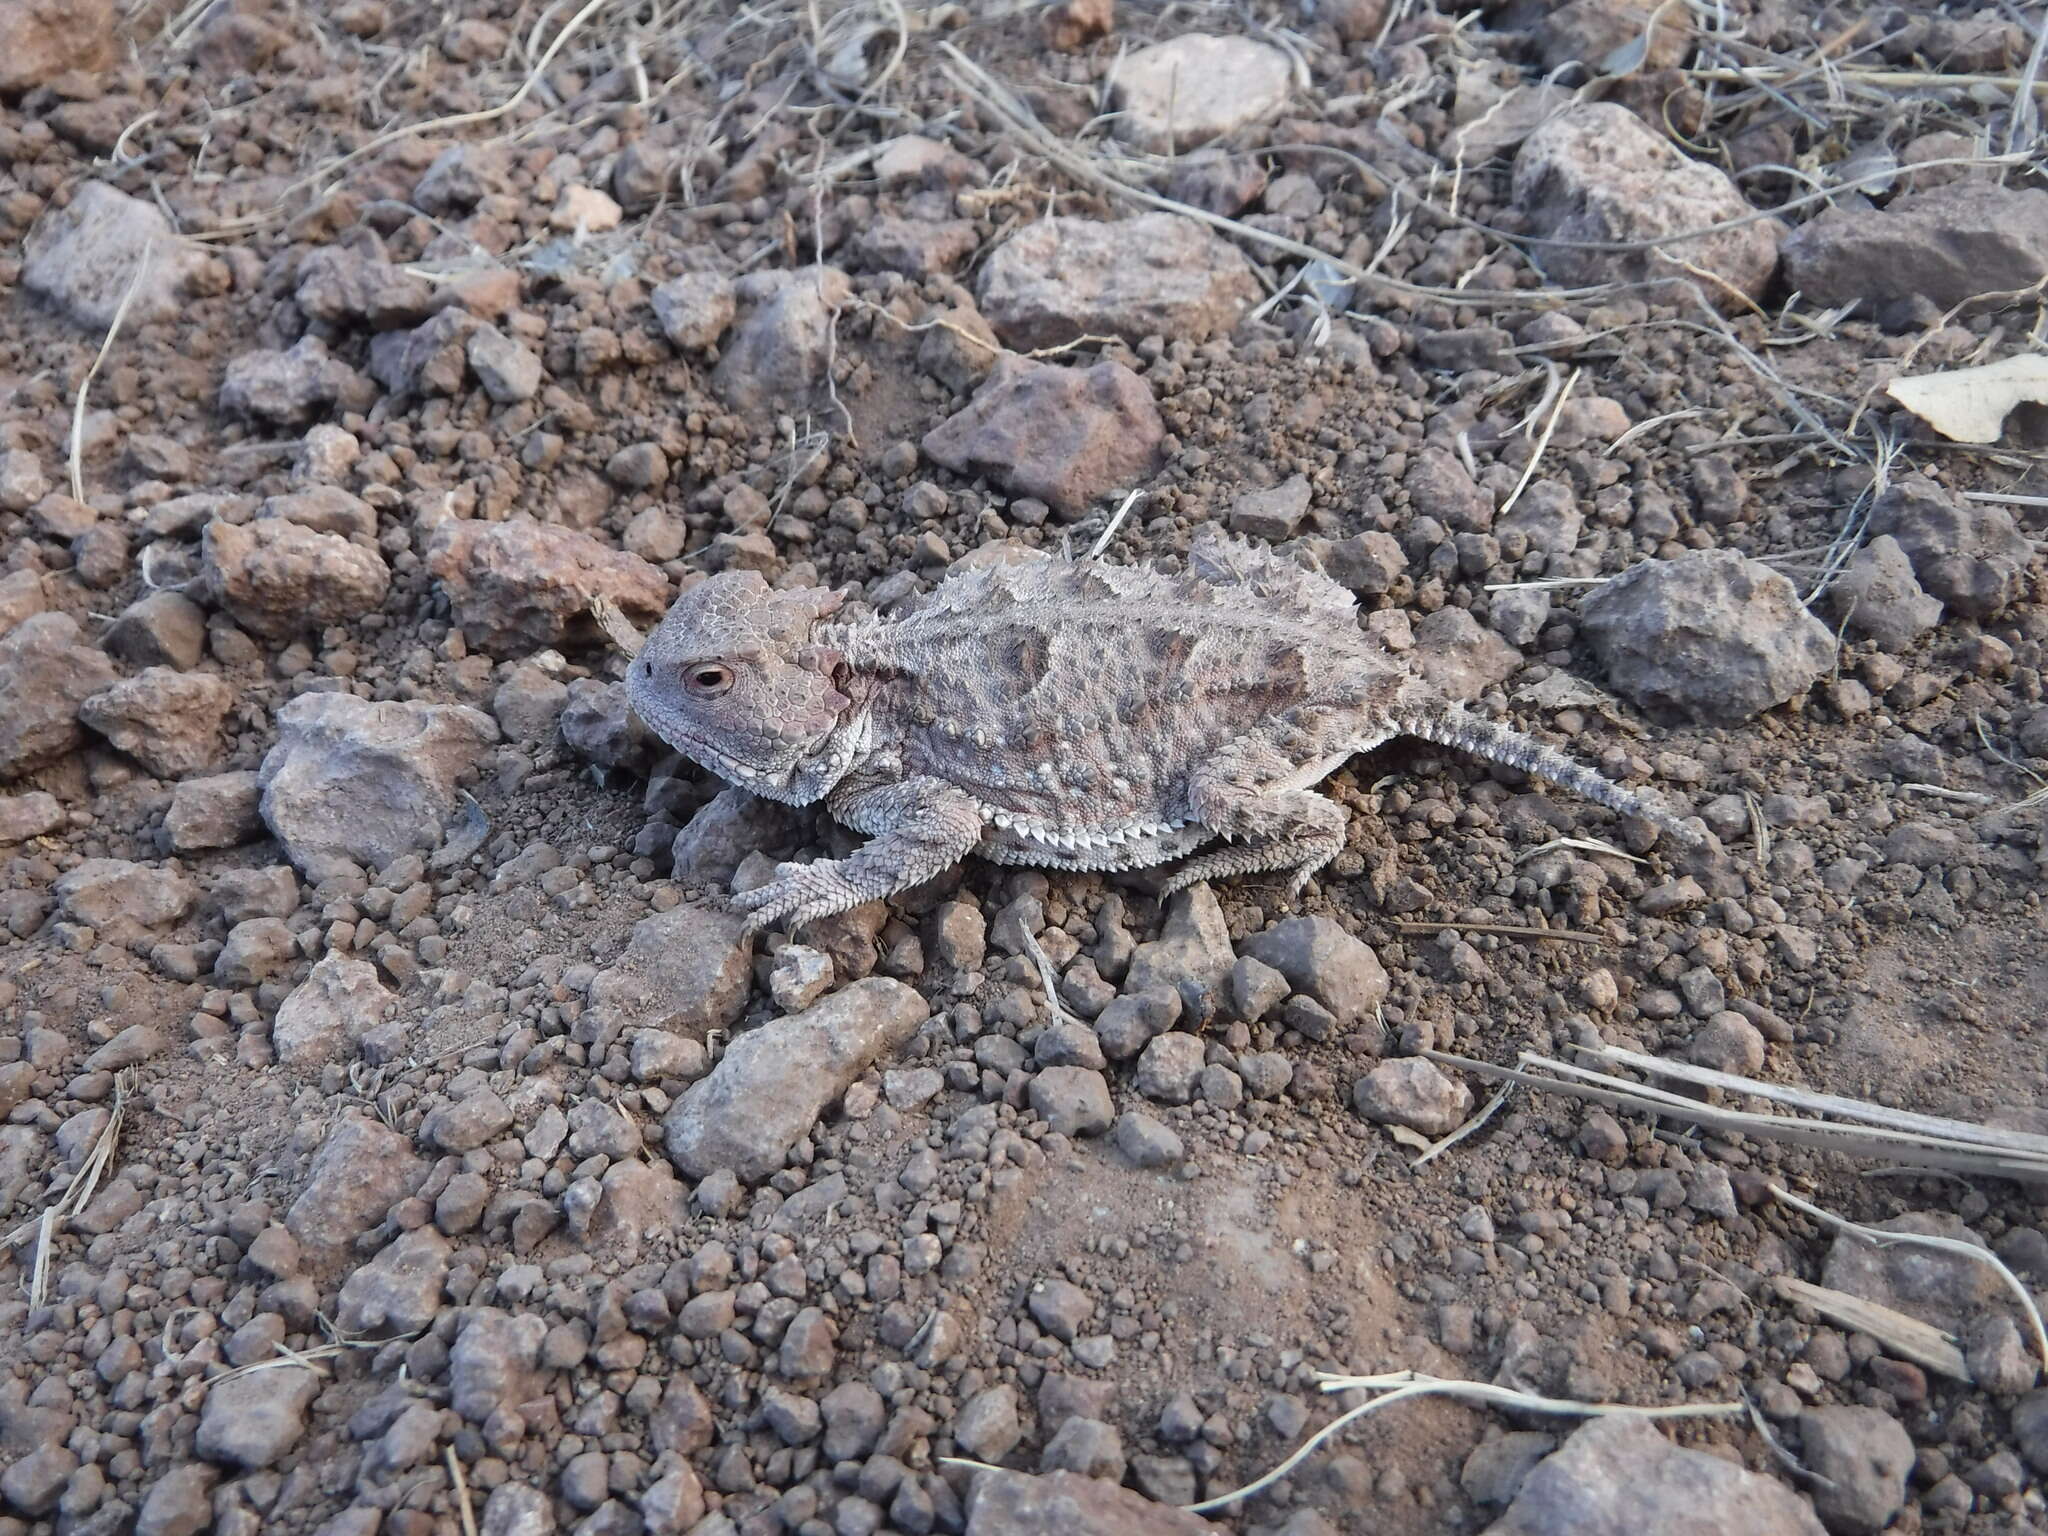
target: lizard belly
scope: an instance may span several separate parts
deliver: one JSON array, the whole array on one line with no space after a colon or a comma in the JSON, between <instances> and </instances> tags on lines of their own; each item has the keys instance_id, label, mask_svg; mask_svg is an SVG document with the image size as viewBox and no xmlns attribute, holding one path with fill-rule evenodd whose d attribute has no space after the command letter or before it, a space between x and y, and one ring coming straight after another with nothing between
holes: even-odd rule
<instances>
[{"instance_id":1,"label":"lizard belly","mask_svg":"<svg viewBox=\"0 0 2048 1536\"><path fill-rule=\"evenodd\" d=\"M1191 822L1176 826L1169 824L1133 824L1121 828L1037 833L991 824L975 851L982 858L998 864L1069 870L1138 870L1177 861L1210 839L1214 834L1201 824Z\"/></svg>"}]
</instances>

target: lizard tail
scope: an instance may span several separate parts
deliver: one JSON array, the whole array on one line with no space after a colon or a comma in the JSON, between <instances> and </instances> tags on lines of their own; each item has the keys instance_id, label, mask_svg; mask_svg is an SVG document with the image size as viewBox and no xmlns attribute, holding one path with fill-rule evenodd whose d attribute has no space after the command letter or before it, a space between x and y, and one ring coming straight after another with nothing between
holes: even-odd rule
<instances>
[{"instance_id":1,"label":"lizard tail","mask_svg":"<svg viewBox=\"0 0 2048 1536\"><path fill-rule=\"evenodd\" d=\"M1402 733L1462 751L1545 780L1621 814L1650 820L1687 847L1700 846L1704 841L1699 832L1679 819L1650 796L1615 783L1592 768L1513 729L1469 714L1459 707L1438 708L1406 714L1396 722Z\"/></svg>"}]
</instances>

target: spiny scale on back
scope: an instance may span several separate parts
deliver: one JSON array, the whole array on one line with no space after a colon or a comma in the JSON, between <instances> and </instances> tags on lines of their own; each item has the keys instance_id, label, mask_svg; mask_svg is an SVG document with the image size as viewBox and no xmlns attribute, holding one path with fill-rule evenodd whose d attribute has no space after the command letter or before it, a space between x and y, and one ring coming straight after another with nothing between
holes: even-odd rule
<instances>
[{"instance_id":1,"label":"spiny scale on back","mask_svg":"<svg viewBox=\"0 0 2048 1536\"><path fill-rule=\"evenodd\" d=\"M646 723L680 751L754 792L800 804L823 799L837 818L874 838L848 860L788 868L774 883L738 898L756 925L803 922L920 883L970 851L1000 862L1078 869L1135 869L1177 861L1219 836L1226 844L1185 864L1169 888L1227 874L1286 868L1296 890L1344 845L1343 811L1309 789L1350 756L1401 733L1452 745L1542 776L1627 814L1649 817L1690 843L1697 837L1641 797L1525 736L1465 714L1359 627L1353 596L1324 576L1265 549L1211 533L1197 538L1183 572L1034 558L954 573L907 616L832 622L837 594L773 591L752 572L715 576L686 593L641 651L628 676L632 702Z\"/></svg>"}]
</instances>

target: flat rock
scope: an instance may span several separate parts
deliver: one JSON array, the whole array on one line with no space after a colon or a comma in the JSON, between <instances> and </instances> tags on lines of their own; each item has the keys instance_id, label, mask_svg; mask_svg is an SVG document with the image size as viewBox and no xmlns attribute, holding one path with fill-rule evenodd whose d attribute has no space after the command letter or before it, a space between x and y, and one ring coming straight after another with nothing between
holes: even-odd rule
<instances>
[{"instance_id":1,"label":"flat rock","mask_svg":"<svg viewBox=\"0 0 2048 1536\"><path fill-rule=\"evenodd\" d=\"M1960 501L1924 475L1904 475L1872 503L1869 532L1895 539L1911 563L1915 577L1926 592L1962 616L1980 619L1992 618L2023 595L2034 546L2004 507Z\"/></svg>"},{"instance_id":2,"label":"flat rock","mask_svg":"<svg viewBox=\"0 0 2048 1536\"><path fill-rule=\"evenodd\" d=\"M112 684L118 675L109 658L86 642L78 624L66 614L37 612L0 637L0 781L13 779L58 759L83 744L86 737L78 719L79 707L87 697Z\"/></svg>"},{"instance_id":3,"label":"flat rock","mask_svg":"<svg viewBox=\"0 0 2048 1536\"><path fill-rule=\"evenodd\" d=\"M869 978L857 981L800 1014L770 1022L735 1039L711 1073L683 1094L664 1121L668 1154L680 1172L696 1180L725 1168L748 1180L764 1179L781 1169L790 1147L809 1133L818 1118L875 1060L900 1048L930 1014L920 994L893 979Z\"/></svg>"},{"instance_id":4,"label":"flat rock","mask_svg":"<svg viewBox=\"0 0 2048 1536\"><path fill-rule=\"evenodd\" d=\"M108 329L133 285L123 325L127 329L176 316L185 300L188 281L207 258L197 247L175 232L155 203L130 196L99 180L81 182L65 207L45 213L30 232L23 248L22 284L60 308L76 323L98 333ZM14 4L0 9L0 38L4 38L24 9L34 14L40 7ZM81 28L75 10L65 6L68 27Z\"/></svg>"},{"instance_id":5,"label":"flat rock","mask_svg":"<svg viewBox=\"0 0 2048 1536\"><path fill-rule=\"evenodd\" d=\"M221 728L235 701L235 691L218 674L151 667L88 697L79 708L80 721L160 779L179 779L212 765L222 753Z\"/></svg>"},{"instance_id":6,"label":"flat rock","mask_svg":"<svg viewBox=\"0 0 2048 1536\"><path fill-rule=\"evenodd\" d=\"M182 853L242 845L263 836L266 830L260 813L261 785L257 773L245 770L181 780L174 789L163 823L163 843L171 852Z\"/></svg>"},{"instance_id":7,"label":"flat rock","mask_svg":"<svg viewBox=\"0 0 2048 1536\"><path fill-rule=\"evenodd\" d=\"M1654 714L1734 726L1800 695L1834 666L1836 646L1832 631L1802 605L1787 577L1732 550L1696 551L1672 560L1645 560L1588 594L1580 603L1581 627L1615 688Z\"/></svg>"},{"instance_id":8,"label":"flat rock","mask_svg":"<svg viewBox=\"0 0 2048 1536\"><path fill-rule=\"evenodd\" d=\"M1689 158L1626 108L1612 103L1586 103L1556 115L1530 134L1515 158L1512 180L1514 204L1529 216L1532 232L1546 239L1608 243L1653 239L1751 215L1756 211L1721 170ZM1762 220L1706 237L1643 250L1619 251L1548 245L1536 247L1536 261L1554 282L1571 285L1679 279L1694 280L1711 303L1728 304L1731 298L1717 283L1692 277L1679 262L1699 267L1749 299L1759 298L1776 269L1782 225Z\"/></svg>"},{"instance_id":9,"label":"flat rock","mask_svg":"<svg viewBox=\"0 0 2048 1536\"><path fill-rule=\"evenodd\" d=\"M147 929L163 928L177 922L196 905L200 891L193 882L175 870L118 859L98 858L85 860L59 876L52 889L62 912L72 920L97 928L124 919Z\"/></svg>"},{"instance_id":10,"label":"flat rock","mask_svg":"<svg viewBox=\"0 0 2048 1536\"><path fill-rule=\"evenodd\" d=\"M1486 1529L1484 1536L1671 1536L1824 1536L1823 1527L1806 1501L1783 1484L1705 1452L1678 1448L1647 1419L1616 1416L1595 1419L1572 1434L1562 1448L1536 1465L1502 1518Z\"/></svg>"},{"instance_id":11,"label":"flat rock","mask_svg":"<svg viewBox=\"0 0 2048 1536\"><path fill-rule=\"evenodd\" d=\"M221 1380L208 1388L194 1444L197 1452L205 1459L252 1471L272 1466L298 1443L306 1431L306 1415L326 1379L311 1367L283 1365Z\"/></svg>"},{"instance_id":12,"label":"flat rock","mask_svg":"<svg viewBox=\"0 0 2048 1536\"><path fill-rule=\"evenodd\" d=\"M1830 306L1860 301L1873 306L1917 297L1943 309L1979 294L2024 289L2048 274L2048 190L2003 188L1987 181L1970 180L1899 196L1884 208L1844 206L1829 207L1790 234L1783 246L1787 282L1816 304Z\"/></svg>"},{"instance_id":13,"label":"flat rock","mask_svg":"<svg viewBox=\"0 0 2048 1536\"><path fill-rule=\"evenodd\" d=\"M499 738L491 717L465 706L401 701L372 702L342 693L307 693L291 701L277 714L278 738L261 765L262 817L299 869L318 880L318 871L344 859L377 871L405 853L435 848L458 807L456 783Z\"/></svg>"},{"instance_id":14,"label":"flat rock","mask_svg":"<svg viewBox=\"0 0 2048 1536\"><path fill-rule=\"evenodd\" d=\"M328 952L279 1006L272 1028L272 1040L280 1063L295 1068L315 1067L347 1055L367 1032L383 1021L397 998L381 984L375 966L338 952Z\"/></svg>"},{"instance_id":15,"label":"flat rock","mask_svg":"<svg viewBox=\"0 0 2048 1536\"><path fill-rule=\"evenodd\" d=\"M591 1004L616 1012L622 1028L649 1028L701 1039L711 1030L731 1028L744 1009L752 974L752 943L744 935L744 918L728 911L695 903L686 903L638 921L623 955L591 983Z\"/></svg>"},{"instance_id":16,"label":"flat rock","mask_svg":"<svg viewBox=\"0 0 2048 1536\"><path fill-rule=\"evenodd\" d=\"M600 596L610 599L632 623L658 622L668 606L669 584L660 570L641 558L613 548L584 532L523 518L500 523L453 521L436 531L426 554L427 569L443 584L468 643L493 655L522 655L542 648L595 642L600 635L589 613L592 600Z\"/></svg>"},{"instance_id":17,"label":"flat rock","mask_svg":"<svg viewBox=\"0 0 2048 1536\"><path fill-rule=\"evenodd\" d=\"M207 524L202 539L201 587L245 629L270 638L287 639L309 630L350 621L381 607L390 585L390 571L379 553L338 535L321 532L284 518L260 518L241 526L216 520Z\"/></svg>"},{"instance_id":18,"label":"flat rock","mask_svg":"<svg viewBox=\"0 0 2048 1536\"><path fill-rule=\"evenodd\" d=\"M977 1473L968 1496L966 1536L1212 1536L1217 1527L1182 1509L1159 1503L1107 1481L1062 1470L1034 1475L993 1468Z\"/></svg>"},{"instance_id":19,"label":"flat rock","mask_svg":"<svg viewBox=\"0 0 2048 1536\"><path fill-rule=\"evenodd\" d=\"M66 824L67 816L61 803L51 794L40 790L23 794L0 796L0 846L12 846L56 831Z\"/></svg>"},{"instance_id":20,"label":"flat rock","mask_svg":"<svg viewBox=\"0 0 2048 1536\"><path fill-rule=\"evenodd\" d=\"M1015 495L1039 499L1067 518L1076 518L1105 493L1142 484L1160 467L1165 426L1145 381L1117 362L1103 361L1086 368L1067 368L1005 354L965 408L928 433L923 440L924 453L934 461L961 474L987 476Z\"/></svg>"},{"instance_id":21,"label":"flat rock","mask_svg":"<svg viewBox=\"0 0 2048 1536\"><path fill-rule=\"evenodd\" d=\"M334 1126L314 1157L303 1190L288 1210L285 1221L290 1233L308 1247L331 1250L343 1248L383 1221L391 1206L412 1193L425 1177L427 1166L415 1156L409 1139L378 1122L353 1115Z\"/></svg>"},{"instance_id":22,"label":"flat rock","mask_svg":"<svg viewBox=\"0 0 2048 1536\"><path fill-rule=\"evenodd\" d=\"M1197 342L1231 330L1262 293L1246 257L1198 221L1175 213L1153 212L1114 222L1062 216L1033 221L1008 239L987 258L978 289L982 314L1006 344L1021 351L1060 346L1086 335L1116 335L1134 344L1151 334Z\"/></svg>"},{"instance_id":23,"label":"flat rock","mask_svg":"<svg viewBox=\"0 0 2048 1536\"><path fill-rule=\"evenodd\" d=\"M1245 37L1188 33L1130 52L1117 62L1111 82L1111 100L1119 115L1113 126L1119 136L1153 153L1173 154L1276 117L1287 107L1293 84L1293 66L1286 52Z\"/></svg>"},{"instance_id":24,"label":"flat rock","mask_svg":"<svg viewBox=\"0 0 2048 1536\"><path fill-rule=\"evenodd\" d=\"M2008 1293L1989 1266L1963 1256L1909 1243L1881 1248L1847 1233L1833 1240L1820 1278L1823 1285L1855 1295L1959 1336L1988 1308L2002 1307ZM1909 1212L1872 1224L1880 1230L1941 1237L1982 1248L1986 1245L1962 1220L1943 1211Z\"/></svg>"}]
</instances>

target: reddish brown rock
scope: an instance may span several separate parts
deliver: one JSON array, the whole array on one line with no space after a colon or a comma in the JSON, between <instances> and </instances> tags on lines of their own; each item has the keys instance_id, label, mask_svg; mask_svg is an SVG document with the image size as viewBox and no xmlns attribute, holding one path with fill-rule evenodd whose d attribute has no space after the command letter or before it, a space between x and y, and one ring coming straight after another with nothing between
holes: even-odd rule
<instances>
[{"instance_id":1,"label":"reddish brown rock","mask_svg":"<svg viewBox=\"0 0 2048 1536\"><path fill-rule=\"evenodd\" d=\"M234 703L234 690L217 674L150 667L136 676L122 680L84 700L79 712L82 722L121 751L137 759L154 777L179 779L213 764L222 751L221 727Z\"/></svg>"},{"instance_id":2,"label":"reddish brown rock","mask_svg":"<svg viewBox=\"0 0 2048 1536\"><path fill-rule=\"evenodd\" d=\"M1077 517L1104 492L1136 485L1158 469L1165 427L1145 383L1121 364L1105 361L1086 369L1072 369L1005 355L967 406L925 436L923 451L935 461L962 474L986 474L1016 495L1039 498L1067 517Z\"/></svg>"},{"instance_id":3,"label":"reddish brown rock","mask_svg":"<svg viewBox=\"0 0 2048 1536\"><path fill-rule=\"evenodd\" d=\"M246 630L281 640L311 629L355 619L380 607L390 586L390 571L377 551L282 518L262 518L244 525L210 521L203 535L202 585Z\"/></svg>"},{"instance_id":4,"label":"reddish brown rock","mask_svg":"<svg viewBox=\"0 0 2048 1536\"><path fill-rule=\"evenodd\" d=\"M984 316L1008 345L1026 351L1062 345L1085 335L1112 335L1134 343L1150 335L1198 341L1232 330L1261 293L1247 258L1197 220L1170 213L1150 213L1114 222L1068 217L1043 219L1026 226L989 256L981 281L980 300Z\"/></svg>"},{"instance_id":5,"label":"reddish brown rock","mask_svg":"<svg viewBox=\"0 0 2048 1536\"><path fill-rule=\"evenodd\" d=\"M668 606L669 586L661 571L639 557L614 549L587 534L522 518L503 523L449 522L436 533L427 553L427 567L447 590L457 620L470 644L492 654L515 655L566 643L593 643L599 636L588 610L594 597L607 597L634 623L657 621Z\"/></svg>"}]
</instances>

